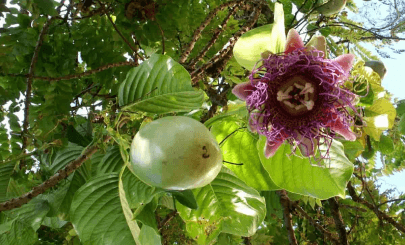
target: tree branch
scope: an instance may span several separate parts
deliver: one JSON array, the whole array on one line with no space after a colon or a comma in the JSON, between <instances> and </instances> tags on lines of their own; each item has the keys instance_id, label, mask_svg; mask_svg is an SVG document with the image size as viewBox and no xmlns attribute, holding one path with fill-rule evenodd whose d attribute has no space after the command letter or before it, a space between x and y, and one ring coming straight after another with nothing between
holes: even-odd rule
<instances>
[{"instance_id":1,"label":"tree branch","mask_svg":"<svg viewBox=\"0 0 405 245\"><path fill-rule=\"evenodd\" d=\"M23 122L23 129L21 134L22 138L22 150L24 153L28 143L28 136L27 138L29 123L29 112L31 100L31 95L33 78L37 61L38 59L40 49L43 43L43 39L50 25L54 19L50 17L45 23L39 35L31 61L28 74L27 77L27 85L25 95L24 119ZM20 164L20 170L23 166L25 161L21 161Z\"/></svg>"},{"instance_id":2,"label":"tree branch","mask_svg":"<svg viewBox=\"0 0 405 245\"><path fill-rule=\"evenodd\" d=\"M235 14L241 4L242 3L239 3L235 5L232 10L228 10L230 11L221 24L214 33L213 37L211 39L208 43L200 52L189 64L190 70L194 70L196 63L200 61L206 54L208 50L212 47L217 40L219 36L225 29L232 15Z\"/></svg>"},{"instance_id":3,"label":"tree branch","mask_svg":"<svg viewBox=\"0 0 405 245\"><path fill-rule=\"evenodd\" d=\"M31 191L24 194L18 198L14 198L5 202L0 203L0 212L3 211L9 210L20 207L25 204L32 200L32 199L40 194L44 193L45 191L59 183L61 180L66 178L83 164L87 160L95 153L98 151L99 147L100 146L94 145L86 149L78 158L71 162L64 168L60 170L55 174L49 178L49 179L37 186L33 187ZM106 136L102 142L106 142L110 140L111 136Z\"/></svg>"},{"instance_id":4,"label":"tree branch","mask_svg":"<svg viewBox=\"0 0 405 245\"><path fill-rule=\"evenodd\" d=\"M72 74L60 77L51 77L33 76L34 79L37 79L47 81L53 81L70 80L92 75L99 72L112 68L126 66L137 66L138 64L134 62L126 61L122 62L114 63L104 65L99 67L99 68L94 69L81 73L76 74ZM1 76L22 77L28 77L28 75L24 74L0 74Z\"/></svg>"},{"instance_id":5,"label":"tree branch","mask_svg":"<svg viewBox=\"0 0 405 245\"><path fill-rule=\"evenodd\" d=\"M391 217L385 213L379 210L378 207L359 197L356 192L350 181L349 180L347 187L350 195L355 202L359 203L364 205L376 214L379 219L381 219L385 220L396 228L403 233L405 233L405 226L397 222Z\"/></svg>"},{"instance_id":6,"label":"tree branch","mask_svg":"<svg viewBox=\"0 0 405 245\"><path fill-rule=\"evenodd\" d=\"M224 62L223 58L227 56L228 57L230 58L231 53L235 44L239 37L252 28L254 24L255 24L259 17L261 12L261 7L260 5L255 7L251 16L247 22L245 24L239 31L234 34L233 38L230 39L226 47L222 49L219 53L212 58L201 67L195 70L191 73L192 83L192 84L196 84L206 71L206 70L212 66L217 64L218 61L223 62Z\"/></svg>"},{"instance_id":7,"label":"tree branch","mask_svg":"<svg viewBox=\"0 0 405 245\"><path fill-rule=\"evenodd\" d=\"M339 209L339 204L335 198L336 197L331 197L333 198L328 199L329 204L330 204L332 216L333 216L336 227L339 234L340 242L340 244L344 245L348 245L347 235L345 225L340 212Z\"/></svg>"},{"instance_id":8,"label":"tree branch","mask_svg":"<svg viewBox=\"0 0 405 245\"><path fill-rule=\"evenodd\" d=\"M283 207L284 225L287 231L290 244L295 245L299 245L295 236L292 222L291 205L290 200L287 195L287 192L284 190L280 190L282 191L277 191L277 193L280 197L280 202Z\"/></svg>"},{"instance_id":9,"label":"tree branch","mask_svg":"<svg viewBox=\"0 0 405 245\"><path fill-rule=\"evenodd\" d=\"M228 7L232 7L239 3L243 3L245 1L240 0L237 0L228 2L225 3L220 5L212 11L209 14L206 18L201 24L194 32L192 39L188 45L187 45L186 49L179 59L179 63L184 63L187 59L194 47L196 42L197 42L201 35L201 33L205 28L212 20L215 15L220 11Z\"/></svg>"},{"instance_id":10,"label":"tree branch","mask_svg":"<svg viewBox=\"0 0 405 245\"><path fill-rule=\"evenodd\" d=\"M329 231L325 229L322 225L319 224L302 209L298 204L299 203L294 203L292 204L295 209L296 210L305 218L319 231L325 235L328 239L332 241L333 244L339 244L339 242L337 238L335 238L335 235Z\"/></svg>"}]
</instances>

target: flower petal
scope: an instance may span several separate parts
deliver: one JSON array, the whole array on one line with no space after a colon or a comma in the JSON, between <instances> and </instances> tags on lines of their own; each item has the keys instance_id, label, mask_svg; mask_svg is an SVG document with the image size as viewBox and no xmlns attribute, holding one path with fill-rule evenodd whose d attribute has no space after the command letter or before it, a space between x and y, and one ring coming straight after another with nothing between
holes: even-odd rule
<instances>
[{"instance_id":1,"label":"flower petal","mask_svg":"<svg viewBox=\"0 0 405 245\"><path fill-rule=\"evenodd\" d=\"M311 139L304 137L303 136L300 140L300 144L298 146L303 156L308 157L313 156L315 155L318 142L317 139Z\"/></svg>"},{"instance_id":2,"label":"flower petal","mask_svg":"<svg viewBox=\"0 0 405 245\"><path fill-rule=\"evenodd\" d=\"M271 141L267 141L266 145L264 149L264 154L266 158L268 158L274 156L274 155L279 147L280 147L283 142L284 141L276 141L278 142Z\"/></svg>"},{"instance_id":3,"label":"flower petal","mask_svg":"<svg viewBox=\"0 0 405 245\"><path fill-rule=\"evenodd\" d=\"M343 54L333 60L336 62L343 68L345 73L348 73L351 69L354 63L355 56L352 54Z\"/></svg>"},{"instance_id":4,"label":"flower petal","mask_svg":"<svg viewBox=\"0 0 405 245\"><path fill-rule=\"evenodd\" d=\"M254 88L251 84L251 82L247 82L245 83L241 83L237 85L232 89L232 93L240 99L242 100L246 100L246 99L252 92Z\"/></svg>"},{"instance_id":5,"label":"flower petal","mask_svg":"<svg viewBox=\"0 0 405 245\"><path fill-rule=\"evenodd\" d=\"M329 125L330 129L341 135L347 140L351 141L355 141L356 140L356 136L349 127L344 126L344 125L341 120L341 119L338 118L335 122L333 122Z\"/></svg>"},{"instance_id":6,"label":"flower petal","mask_svg":"<svg viewBox=\"0 0 405 245\"><path fill-rule=\"evenodd\" d=\"M290 29L288 33L287 38L285 52L286 54L291 52L297 49L305 47L304 46L304 44L301 38L298 33L295 29Z\"/></svg>"}]
</instances>

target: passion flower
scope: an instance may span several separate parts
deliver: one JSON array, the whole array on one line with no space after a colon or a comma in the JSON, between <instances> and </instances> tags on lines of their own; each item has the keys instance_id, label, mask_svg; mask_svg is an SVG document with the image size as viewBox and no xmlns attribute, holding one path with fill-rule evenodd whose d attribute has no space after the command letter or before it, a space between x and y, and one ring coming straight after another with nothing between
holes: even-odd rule
<instances>
[{"instance_id":1,"label":"passion flower","mask_svg":"<svg viewBox=\"0 0 405 245\"><path fill-rule=\"evenodd\" d=\"M249 125L251 130L267 137L267 143L264 150L264 154L268 158L274 155L279 146L286 140L293 146L293 152L298 146L305 157L314 156L317 148L320 144L327 144L329 149L332 139L336 137L336 133L340 134L347 140L353 141L357 138L350 128L354 121L346 107L350 107L355 112L354 101L357 96L342 86L347 78L353 65L354 55L350 54L341 55L335 59L325 59L325 45L324 38L314 42L312 46L305 47L302 40L296 30L291 29L287 36L286 48L283 54L271 54L262 59L262 65L251 72L250 82L239 84L231 91L239 98L245 100L250 114ZM322 158L328 157L328 152Z\"/></svg>"}]
</instances>

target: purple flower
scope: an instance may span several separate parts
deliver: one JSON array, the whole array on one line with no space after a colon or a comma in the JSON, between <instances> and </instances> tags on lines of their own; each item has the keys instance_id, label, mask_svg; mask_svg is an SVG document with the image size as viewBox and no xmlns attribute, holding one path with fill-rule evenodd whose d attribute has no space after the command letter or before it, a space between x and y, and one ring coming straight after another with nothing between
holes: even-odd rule
<instances>
[{"instance_id":1,"label":"purple flower","mask_svg":"<svg viewBox=\"0 0 405 245\"><path fill-rule=\"evenodd\" d=\"M267 142L264 152L267 158L273 156L280 145L286 140L294 146L293 151L298 146L305 157L314 156L317 148L320 144L327 144L329 149L332 139L336 137L336 133L341 134L346 140L355 141L357 136L351 131L350 127L353 123L353 119L346 107L350 107L355 112L354 101L356 96L342 86L348 76L354 60L354 55L350 54L342 55L332 60L324 58L324 52L320 51L325 49L324 42L315 42L315 46L305 47L302 40L296 30L291 29L287 36L286 46L284 54L278 55L272 54L267 58L263 58L261 66L253 70L250 76L250 82L239 84L232 91L238 98L245 100L250 114L249 125L251 130L267 137ZM320 157L328 157L328 151L325 156Z\"/></svg>"}]
</instances>

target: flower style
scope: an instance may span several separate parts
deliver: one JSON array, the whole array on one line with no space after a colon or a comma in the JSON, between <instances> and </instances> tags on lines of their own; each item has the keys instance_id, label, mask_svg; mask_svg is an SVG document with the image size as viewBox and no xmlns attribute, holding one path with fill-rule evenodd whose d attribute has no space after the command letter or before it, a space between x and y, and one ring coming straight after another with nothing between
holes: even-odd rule
<instances>
[{"instance_id":1,"label":"flower style","mask_svg":"<svg viewBox=\"0 0 405 245\"><path fill-rule=\"evenodd\" d=\"M348 106L355 112L354 101L357 96L342 86L348 76L354 61L354 55L350 54L342 55L332 60L324 58L325 43L324 39L320 39L312 46L305 47L302 40L296 30L291 29L288 34L284 54L278 55L272 54L262 60L262 65L251 72L250 82L239 84L231 91L239 98L245 100L250 114L249 124L250 130L266 136L267 143L263 152L267 158L273 156L281 144L286 140L294 146L293 151L298 146L305 157L315 156L317 147L321 144L328 144L328 150L337 133L341 135L347 140L353 141L357 138L350 128L354 121L347 108ZM320 156L324 158L329 155L327 151L325 156Z\"/></svg>"}]
</instances>

